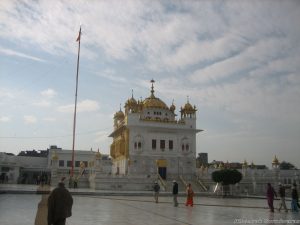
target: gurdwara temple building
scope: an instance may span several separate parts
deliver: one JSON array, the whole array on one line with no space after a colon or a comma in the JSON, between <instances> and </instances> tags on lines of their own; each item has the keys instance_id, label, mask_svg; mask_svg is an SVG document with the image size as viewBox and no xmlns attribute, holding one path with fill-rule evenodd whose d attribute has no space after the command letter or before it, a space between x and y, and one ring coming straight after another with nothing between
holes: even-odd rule
<instances>
[{"instance_id":1,"label":"gurdwara temple building","mask_svg":"<svg viewBox=\"0 0 300 225\"><path fill-rule=\"evenodd\" d=\"M196 129L196 117L197 107L191 105L188 99L185 105L180 108L180 118L177 119L174 102L169 106L159 98L155 96L154 84L154 80L150 80L152 84L150 92L150 96L142 100L137 100L132 96L125 103L125 111L120 110L114 114L114 130L109 136L114 139L110 147L110 154L113 163L112 168L112 173L118 175L149 175L158 173L162 179L169 179L178 177L178 175L191 176L195 174L196 166L196 134L202 130Z\"/></svg>"}]
</instances>

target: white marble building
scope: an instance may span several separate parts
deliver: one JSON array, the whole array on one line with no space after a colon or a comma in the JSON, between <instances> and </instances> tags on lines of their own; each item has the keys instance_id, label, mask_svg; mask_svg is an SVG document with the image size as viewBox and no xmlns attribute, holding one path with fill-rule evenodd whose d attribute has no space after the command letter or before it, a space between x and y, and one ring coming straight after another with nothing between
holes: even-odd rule
<instances>
[{"instance_id":1,"label":"white marble building","mask_svg":"<svg viewBox=\"0 0 300 225\"><path fill-rule=\"evenodd\" d=\"M181 175L188 176L195 174L196 164L196 134L202 130L196 129L196 107L191 105L188 99L186 104L180 110L181 117L176 119L175 107L174 103L169 107L160 99L154 95L153 79L149 98L136 101L133 96L125 102L125 113L120 109L114 116L114 130L110 135L113 139L110 149L110 154L113 160L112 173L116 175L152 175L158 173L163 179L167 179Z\"/></svg>"}]
</instances>

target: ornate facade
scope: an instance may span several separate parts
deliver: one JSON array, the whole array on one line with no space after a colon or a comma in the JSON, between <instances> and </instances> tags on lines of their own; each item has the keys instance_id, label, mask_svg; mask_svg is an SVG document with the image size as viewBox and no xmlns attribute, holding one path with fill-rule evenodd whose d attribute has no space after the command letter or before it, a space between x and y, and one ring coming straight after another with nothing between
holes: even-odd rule
<instances>
[{"instance_id":1,"label":"ornate facade","mask_svg":"<svg viewBox=\"0 0 300 225\"><path fill-rule=\"evenodd\" d=\"M201 131L196 128L196 107L191 105L188 99L186 104L180 108L180 119L176 119L175 107L174 102L169 107L160 99L154 95L154 80L151 80L151 84L150 97L136 101L133 95L125 102L125 113L120 109L114 116L114 130L109 136L113 138L113 142L110 147L110 154L113 160L112 173L116 175L151 175L159 173L161 177L165 179L179 176L180 175L190 175L195 174L196 164L196 134Z\"/></svg>"}]
</instances>

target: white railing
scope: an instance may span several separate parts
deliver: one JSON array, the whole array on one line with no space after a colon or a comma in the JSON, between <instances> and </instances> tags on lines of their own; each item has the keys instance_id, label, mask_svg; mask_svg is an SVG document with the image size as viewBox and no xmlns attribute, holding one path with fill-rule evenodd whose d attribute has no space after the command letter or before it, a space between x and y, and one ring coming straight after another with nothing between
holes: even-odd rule
<instances>
[{"instance_id":1,"label":"white railing","mask_svg":"<svg viewBox=\"0 0 300 225\"><path fill-rule=\"evenodd\" d=\"M165 182L160 175L161 174L157 174L157 177L161 184L164 188L165 192L167 190L167 186Z\"/></svg>"}]
</instances>

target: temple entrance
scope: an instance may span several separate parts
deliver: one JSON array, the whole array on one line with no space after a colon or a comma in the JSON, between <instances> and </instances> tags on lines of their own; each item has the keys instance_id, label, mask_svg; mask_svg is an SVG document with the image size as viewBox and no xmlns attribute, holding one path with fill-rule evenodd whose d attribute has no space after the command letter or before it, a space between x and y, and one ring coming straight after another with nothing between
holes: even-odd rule
<instances>
[{"instance_id":1,"label":"temple entrance","mask_svg":"<svg viewBox=\"0 0 300 225\"><path fill-rule=\"evenodd\" d=\"M165 181L167 173L167 168L165 167L158 167L158 171L159 175L163 178L161 179L164 179Z\"/></svg>"},{"instance_id":2,"label":"temple entrance","mask_svg":"<svg viewBox=\"0 0 300 225\"><path fill-rule=\"evenodd\" d=\"M162 179L166 179L167 175L167 160L163 159L159 159L161 160L156 160L157 170L158 174L160 175Z\"/></svg>"}]
</instances>

